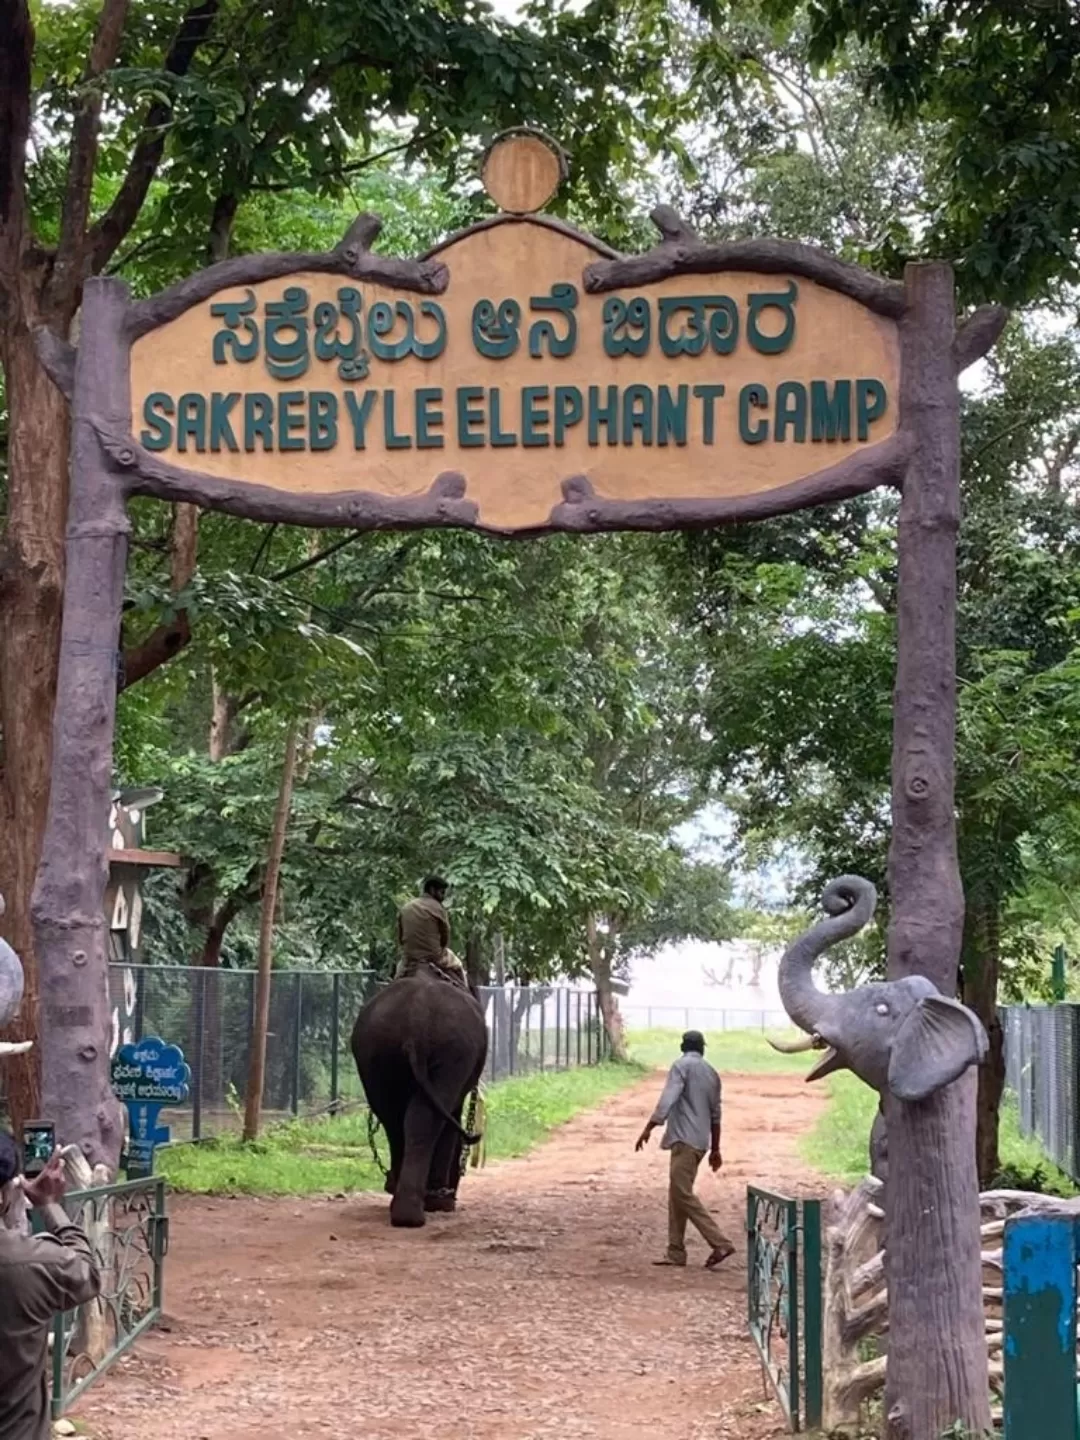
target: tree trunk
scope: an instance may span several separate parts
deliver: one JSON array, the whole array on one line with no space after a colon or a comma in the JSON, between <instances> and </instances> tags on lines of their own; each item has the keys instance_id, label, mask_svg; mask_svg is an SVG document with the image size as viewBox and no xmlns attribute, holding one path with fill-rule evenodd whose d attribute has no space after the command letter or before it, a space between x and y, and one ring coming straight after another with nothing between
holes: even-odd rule
<instances>
[{"instance_id":1,"label":"tree trunk","mask_svg":"<svg viewBox=\"0 0 1080 1440\"><path fill-rule=\"evenodd\" d=\"M32 901L41 1000L42 1110L55 1123L58 1143L79 1145L91 1163L116 1168L122 1136L121 1113L110 1082L107 936L103 906L108 874L107 831L112 789L112 747L117 689L119 639L128 533L122 486L105 462L94 424L124 424L130 403L123 324L127 307L127 287L117 280L96 280L85 287L83 323L74 378L72 472L75 478L67 520L66 586L53 733L53 781L41 858Z\"/></svg>"},{"instance_id":2,"label":"tree trunk","mask_svg":"<svg viewBox=\"0 0 1080 1440\"><path fill-rule=\"evenodd\" d=\"M955 305L951 270L946 264L909 265L905 276L909 309L903 325L902 417L916 445L903 490L899 526L898 642L892 769L892 837L888 864L892 912L889 938L889 977L924 974L946 995L955 991L964 919L954 816L956 537L959 521L959 404L954 355ZM976 1075L969 1071L959 1080L920 1104L884 1100L889 1143L886 1212L890 1333L885 1402L887 1440L935 1440L959 1420L977 1437L990 1429L988 1364L984 1330L978 1176L975 1161Z\"/></svg>"},{"instance_id":3,"label":"tree trunk","mask_svg":"<svg viewBox=\"0 0 1080 1440\"><path fill-rule=\"evenodd\" d=\"M11 417L6 524L0 556L0 891L7 902L2 932L22 958L26 991L14 1038L37 1039L39 982L31 913L31 896L45 829L49 797L53 717L62 615L69 434L68 405L39 365L27 327L5 337L2 354L8 409ZM40 1046L7 1060L5 1085L15 1126L40 1113Z\"/></svg>"},{"instance_id":4,"label":"tree trunk","mask_svg":"<svg viewBox=\"0 0 1080 1440\"><path fill-rule=\"evenodd\" d=\"M298 724L293 720L288 730L277 804L273 825L261 903L255 1021L252 1037L245 1101L243 1140L255 1140L259 1133L265 1070L270 1001L273 934L279 877L284 851L297 757Z\"/></svg>"},{"instance_id":5,"label":"tree trunk","mask_svg":"<svg viewBox=\"0 0 1080 1440\"><path fill-rule=\"evenodd\" d=\"M629 1060L623 1024L617 998L611 986L611 962L609 949L604 943L600 933L596 916L591 914L586 917L586 938L593 980L596 988L600 1013L609 1042L611 1059L624 1063Z\"/></svg>"},{"instance_id":6,"label":"tree trunk","mask_svg":"<svg viewBox=\"0 0 1080 1440\"><path fill-rule=\"evenodd\" d=\"M501 932L495 932L492 944L493 966L492 1021L493 1052L492 1057L492 1074L495 1079L502 1079L511 1073L512 1037L512 1018L505 987L506 980L505 965L505 942Z\"/></svg>"},{"instance_id":7,"label":"tree trunk","mask_svg":"<svg viewBox=\"0 0 1080 1440\"><path fill-rule=\"evenodd\" d=\"M999 1169L998 1134L1001 1102L1005 1081L1004 1035L997 1007L997 999L1000 959L1000 909L995 897L970 896L965 910L962 976L964 1002L978 1015L991 1042L987 1059L979 1072L978 1081L976 1149L980 1186L983 1190L992 1188Z\"/></svg>"}]
</instances>

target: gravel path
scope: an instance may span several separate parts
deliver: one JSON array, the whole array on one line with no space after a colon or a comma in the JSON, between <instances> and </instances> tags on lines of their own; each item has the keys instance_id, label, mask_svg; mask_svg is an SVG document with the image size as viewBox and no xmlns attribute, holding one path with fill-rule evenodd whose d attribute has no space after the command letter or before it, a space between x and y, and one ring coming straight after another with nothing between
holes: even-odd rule
<instances>
[{"instance_id":1,"label":"gravel path","mask_svg":"<svg viewBox=\"0 0 1080 1440\"><path fill-rule=\"evenodd\" d=\"M173 1202L165 1328L148 1336L87 1395L74 1414L98 1440L292 1440L296 1437L349 1436L380 1440L762 1440L784 1434L778 1405L767 1399L745 1322L745 1262L741 1250L715 1274L700 1267L706 1250L695 1233L687 1270L654 1269L665 1240L665 1158L655 1145L636 1156L632 1144L658 1093L660 1075L570 1122L530 1156L469 1173L456 1216L434 1216L422 1232L391 1231L382 1195L308 1201L177 1198ZM818 1188L797 1157L797 1137L811 1127L823 1099L796 1076L725 1076L725 1167L718 1179L703 1170L699 1188L726 1232L742 1236L746 1182L811 1193Z\"/></svg>"}]
</instances>

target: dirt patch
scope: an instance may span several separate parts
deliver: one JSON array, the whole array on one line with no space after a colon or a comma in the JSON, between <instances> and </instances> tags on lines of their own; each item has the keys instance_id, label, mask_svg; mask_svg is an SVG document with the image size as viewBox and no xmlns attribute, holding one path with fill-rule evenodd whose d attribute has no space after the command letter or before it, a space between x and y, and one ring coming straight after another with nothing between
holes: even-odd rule
<instances>
[{"instance_id":1,"label":"dirt patch","mask_svg":"<svg viewBox=\"0 0 1080 1440\"><path fill-rule=\"evenodd\" d=\"M566 1125L536 1153L468 1175L457 1215L435 1216L421 1233L391 1230L385 1197L368 1195L333 1200L174 1199L166 1298L168 1328L148 1336L94 1388L75 1412L101 1440L270 1440L346 1435L371 1440L624 1440L764 1440L784 1433L777 1404L767 1397L745 1326L745 1260L741 1250L715 1274L701 1268L706 1248L693 1233L690 1266L681 1272L652 1267L666 1239L666 1158L654 1144L637 1156L632 1144L658 1093L658 1079L635 1087ZM743 1232L747 1182L805 1192L821 1190L799 1161L796 1140L815 1120L823 1097L792 1076L727 1076L724 1091L724 1169L718 1179L703 1171L699 1189L724 1229L738 1240Z\"/></svg>"}]
</instances>

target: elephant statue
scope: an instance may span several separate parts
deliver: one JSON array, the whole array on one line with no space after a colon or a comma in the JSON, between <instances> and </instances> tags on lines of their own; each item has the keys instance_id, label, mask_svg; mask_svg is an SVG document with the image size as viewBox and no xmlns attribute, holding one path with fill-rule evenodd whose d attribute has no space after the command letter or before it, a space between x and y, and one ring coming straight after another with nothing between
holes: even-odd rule
<instances>
[{"instance_id":1,"label":"elephant statue","mask_svg":"<svg viewBox=\"0 0 1080 1440\"><path fill-rule=\"evenodd\" d=\"M957 1000L942 995L928 978L915 975L896 980L866 984L850 992L833 995L820 991L813 982L813 965L828 947L853 936L871 920L876 906L876 887L857 876L844 876L828 884L821 902L828 915L793 942L784 953L779 968L779 988L783 1006L794 1023L808 1033L806 1039L789 1045L771 1043L786 1054L821 1048L826 1052L805 1078L812 1081L840 1069L849 1069L873 1089L908 1102L921 1101L957 1079L969 1066L983 1063L988 1049L988 1036L976 1015Z\"/></svg>"},{"instance_id":2,"label":"elephant statue","mask_svg":"<svg viewBox=\"0 0 1080 1440\"><path fill-rule=\"evenodd\" d=\"M24 979L22 966L18 956L8 944L0 938L0 1029L12 1021L18 1012L23 995ZM31 1048L33 1042L10 1042L0 1041L0 1056L23 1053ZM4 901L0 895L0 915L4 914Z\"/></svg>"},{"instance_id":3,"label":"elephant statue","mask_svg":"<svg viewBox=\"0 0 1080 1440\"><path fill-rule=\"evenodd\" d=\"M474 1144L480 1138L465 1131L460 1120L465 1100L480 1080L487 1057L487 1028L480 1002L464 988L422 964L415 973L391 982L362 1007L353 1029L351 1047L368 1104L386 1132L391 1157L386 1189L391 1196L390 1215L392 1225L415 1228L425 1225L425 1211L454 1211L463 1143Z\"/></svg>"}]
</instances>

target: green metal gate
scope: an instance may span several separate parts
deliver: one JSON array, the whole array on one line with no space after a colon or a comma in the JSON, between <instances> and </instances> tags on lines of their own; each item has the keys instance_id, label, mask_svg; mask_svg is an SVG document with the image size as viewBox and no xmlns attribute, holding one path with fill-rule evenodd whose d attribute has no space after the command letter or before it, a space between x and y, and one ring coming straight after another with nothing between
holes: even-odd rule
<instances>
[{"instance_id":1,"label":"green metal gate","mask_svg":"<svg viewBox=\"0 0 1080 1440\"><path fill-rule=\"evenodd\" d=\"M747 1192L748 1321L750 1334L760 1354L764 1375L783 1409L792 1433L813 1428L821 1424L822 1384L821 1202L794 1199L749 1186Z\"/></svg>"},{"instance_id":2,"label":"green metal gate","mask_svg":"<svg viewBox=\"0 0 1080 1440\"><path fill-rule=\"evenodd\" d=\"M74 1311L55 1316L52 1338L52 1417L58 1420L74 1400L126 1350L162 1314L163 1264L168 1242L165 1180L152 1177L67 1194L63 1206L91 1237L102 1278L101 1297Z\"/></svg>"}]
</instances>

